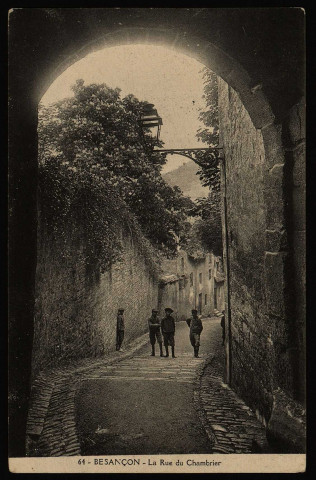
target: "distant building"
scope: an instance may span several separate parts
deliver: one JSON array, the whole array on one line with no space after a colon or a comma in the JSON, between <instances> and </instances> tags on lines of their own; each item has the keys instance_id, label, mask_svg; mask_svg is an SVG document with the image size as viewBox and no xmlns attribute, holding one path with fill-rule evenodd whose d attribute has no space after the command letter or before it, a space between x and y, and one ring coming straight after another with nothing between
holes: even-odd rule
<instances>
[{"instance_id":1,"label":"distant building","mask_svg":"<svg viewBox=\"0 0 316 480\"><path fill-rule=\"evenodd\" d=\"M225 277L223 271L223 266L222 259L210 253L196 257L189 256L185 251L180 250L176 258L171 260L165 259L162 265L164 274L160 277L159 292L159 309L163 314L163 310L166 306L170 306L174 311L174 315L177 320L185 320L190 314L192 308L196 308L201 316L208 316L224 309L224 285Z\"/></svg>"}]
</instances>

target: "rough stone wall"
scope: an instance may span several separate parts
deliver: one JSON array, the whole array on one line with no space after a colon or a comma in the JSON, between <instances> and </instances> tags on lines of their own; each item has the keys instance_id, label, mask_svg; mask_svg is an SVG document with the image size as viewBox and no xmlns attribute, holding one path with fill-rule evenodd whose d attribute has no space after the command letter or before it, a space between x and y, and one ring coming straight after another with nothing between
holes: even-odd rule
<instances>
[{"instance_id":1,"label":"rough stone wall","mask_svg":"<svg viewBox=\"0 0 316 480\"><path fill-rule=\"evenodd\" d=\"M221 140L224 146L226 173L226 194L228 231L226 240L229 247L229 286L231 317L231 355L230 360L231 384L248 402L256 411L259 416L269 416L272 402L273 362L272 341L273 329L265 310L265 245L266 218L267 214L265 202L265 155L263 141L260 130L256 130L237 93L223 81L219 79L219 100ZM271 263L270 278L272 284L274 271Z\"/></svg>"},{"instance_id":2,"label":"rough stone wall","mask_svg":"<svg viewBox=\"0 0 316 480\"><path fill-rule=\"evenodd\" d=\"M148 319L152 308L157 308L158 300L158 281L141 255L136 243L128 236L123 239L124 248L121 261L114 264L106 274L94 275L86 269L83 248L83 240L78 233L69 235L70 253L64 257L65 247L60 241L54 241L41 230L38 242L38 260L36 278L36 306L33 357L33 374L46 367L67 363L75 359L103 355L115 349L117 308L125 308L125 343L146 332Z\"/></svg>"},{"instance_id":3,"label":"rough stone wall","mask_svg":"<svg viewBox=\"0 0 316 480\"><path fill-rule=\"evenodd\" d=\"M305 102L302 98L299 103L292 108L286 120L285 132L284 135L287 149L286 160L289 167L287 173L287 199L289 207L287 214L288 229L291 233L289 236L289 242L293 260L292 269L292 279L293 289L290 289L289 296L296 301L291 302L290 306L292 310L294 331L295 336L292 347L293 357L293 363L295 367L295 381L297 388L296 395L297 399L305 403L306 387L306 192L305 139L306 135L305 122Z\"/></svg>"},{"instance_id":4,"label":"rough stone wall","mask_svg":"<svg viewBox=\"0 0 316 480\"><path fill-rule=\"evenodd\" d=\"M302 308L299 321L295 320L295 304L304 302L304 177L303 168L304 156L301 143L302 129L296 128L296 135L300 137L292 153L291 162L282 151L276 148L275 136L281 133L267 126L261 130L255 128L237 93L219 78L219 101L221 142L224 146L226 187L227 229L225 241L228 247L227 266L229 270L230 331L231 336L228 348L230 380L233 387L253 408L264 423L268 422L275 405L278 392L283 392L291 398L295 398L298 386L294 355L294 351L299 365L303 366L302 353L304 338L304 309ZM295 119L294 114L289 121L289 130ZM296 123L301 125L301 120L296 118ZM301 253L297 254L297 247L301 248Z\"/></svg>"}]
</instances>

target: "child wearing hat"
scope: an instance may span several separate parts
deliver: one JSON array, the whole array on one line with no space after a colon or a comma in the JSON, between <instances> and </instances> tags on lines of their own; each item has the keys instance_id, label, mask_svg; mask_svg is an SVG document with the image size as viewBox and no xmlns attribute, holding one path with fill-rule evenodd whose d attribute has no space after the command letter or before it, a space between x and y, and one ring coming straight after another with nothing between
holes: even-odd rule
<instances>
[{"instance_id":1,"label":"child wearing hat","mask_svg":"<svg viewBox=\"0 0 316 480\"><path fill-rule=\"evenodd\" d=\"M189 327L190 327L190 331L189 336L192 347L193 345L194 351L194 355L197 359L198 357L199 350L200 344L200 335L203 329L202 321L201 320L198 315L198 311L196 309L192 309L191 314L192 312L192 314L191 318L187 319L186 321Z\"/></svg>"},{"instance_id":2,"label":"child wearing hat","mask_svg":"<svg viewBox=\"0 0 316 480\"><path fill-rule=\"evenodd\" d=\"M155 344L157 339L157 343L158 342L160 350L160 354L161 358L163 356L162 343L162 338L160 330L161 329L160 320L158 316L158 310L153 309L152 314L148 321L150 342L152 347L152 351L151 356L155 356Z\"/></svg>"},{"instance_id":3,"label":"child wearing hat","mask_svg":"<svg viewBox=\"0 0 316 480\"><path fill-rule=\"evenodd\" d=\"M175 342L174 338L175 332L175 321L171 314L173 311L170 307L166 307L165 310L166 316L162 319L161 324L161 328L164 339L164 344L166 352L166 353L165 357L169 357L169 354L168 347L170 344L172 351L172 358L175 358Z\"/></svg>"}]
</instances>

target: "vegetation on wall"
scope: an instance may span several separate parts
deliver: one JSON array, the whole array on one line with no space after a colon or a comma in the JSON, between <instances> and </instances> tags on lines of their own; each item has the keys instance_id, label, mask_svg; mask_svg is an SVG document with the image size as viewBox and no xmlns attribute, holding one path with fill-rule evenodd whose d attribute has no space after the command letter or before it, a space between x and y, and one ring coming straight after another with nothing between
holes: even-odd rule
<instances>
[{"instance_id":1,"label":"vegetation on wall","mask_svg":"<svg viewBox=\"0 0 316 480\"><path fill-rule=\"evenodd\" d=\"M147 102L140 102L132 94L121 99L120 90L94 84L85 86L83 80L78 80L73 87L74 95L46 107L39 106L39 195L41 218L52 235L67 239L70 225L80 225L85 231L85 247L87 262L95 264L103 271L120 256L121 246L119 231L124 224L132 231L144 250L154 252L149 245L169 256L176 252L178 241L185 240L187 225L187 213L193 206L192 202L183 196L180 189L168 185L161 177L161 169L166 161L164 153L153 153L153 139L149 131L143 132L140 120Z\"/></svg>"}]
</instances>

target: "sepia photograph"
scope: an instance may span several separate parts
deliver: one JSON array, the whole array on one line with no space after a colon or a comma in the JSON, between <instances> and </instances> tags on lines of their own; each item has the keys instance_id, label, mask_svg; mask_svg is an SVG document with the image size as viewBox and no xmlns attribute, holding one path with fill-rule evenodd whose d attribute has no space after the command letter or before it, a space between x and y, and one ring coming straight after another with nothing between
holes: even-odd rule
<instances>
[{"instance_id":1,"label":"sepia photograph","mask_svg":"<svg viewBox=\"0 0 316 480\"><path fill-rule=\"evenodd\" d=\"M258 8L15 8L8 11L9 116L8 253L9 300L8 331L9 367L8 458L11 473L296 473L306 471L305 154L305 10L299 6Z\"/></svg>"}]
</instances>

